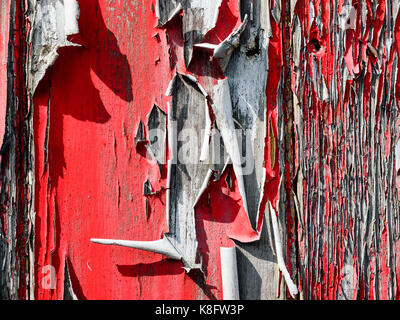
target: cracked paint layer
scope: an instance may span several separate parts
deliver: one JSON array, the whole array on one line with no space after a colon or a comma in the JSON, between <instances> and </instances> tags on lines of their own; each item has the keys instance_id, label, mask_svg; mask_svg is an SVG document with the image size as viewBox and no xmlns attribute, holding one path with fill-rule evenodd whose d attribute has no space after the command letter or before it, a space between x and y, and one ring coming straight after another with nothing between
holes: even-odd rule
<instances>
[{"instance_id":1,"label":"cracked paint layer","mask_svg":"<svg viewBox=\"0 0 400 320\"><path fill-rule=\"evenodd\" d=\"M396 183L398 173L395 168L398 114L398 3L389 1L336 2L324 3L317 1L298 1L293 8L293 42L292 87L298 150L296 161L298 166L297 191L304 230L298 229L299 245L299 259L298 274L305 299L398 299L398 223L399 205Z\"/></svg>"}]
</instances>

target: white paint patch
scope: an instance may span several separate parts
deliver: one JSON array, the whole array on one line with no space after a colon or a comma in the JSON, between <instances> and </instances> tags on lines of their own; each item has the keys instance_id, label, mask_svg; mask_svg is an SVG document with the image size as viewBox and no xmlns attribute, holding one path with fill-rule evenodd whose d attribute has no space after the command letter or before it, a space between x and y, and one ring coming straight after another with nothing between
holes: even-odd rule
<instances>
[{"instance_id":1,"label":"white paint patch","mask_svg":"<svg viewBox=\"0 0 400 320\"><path fill-rule=\"evenodd\" d=\"M78 21L80 13L79 6L76 0L64 0L64 6L65 20L64 27L66 36L67 35L73 35L79 33L79 30Z\"/></svg>"},{"instance_id":2,"label":"white paint patch","mask_svg":"<svg viewBox=\"0 0 400 320\"><path fill-rule=\"evenodd\" d=\"M209 157L210 143L212 131L211 124L211 119L210 117L208 103L206 99L205 100L205 122L206 120L205 126L205 130L203 142L199 161L202 162L206 161Z\"/></svg>"},{"instance_id":3,"label":"white paint patch","mask_svg":"<svg viewBox=\"0 0 400 320\"><path fill-rule=\"evenodd\" d=\"M237 268L236 247L221 247L220 250L221 267L222 281L223 296L223 300L239 300L239 292L238 275Z\"/></svg>"}]
</instances>

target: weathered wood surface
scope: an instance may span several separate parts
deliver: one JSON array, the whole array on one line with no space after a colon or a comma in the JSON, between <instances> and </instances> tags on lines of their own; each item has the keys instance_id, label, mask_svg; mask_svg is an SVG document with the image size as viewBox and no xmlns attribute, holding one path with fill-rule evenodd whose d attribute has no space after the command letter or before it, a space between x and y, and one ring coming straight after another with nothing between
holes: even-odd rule
<instances>
[{"instance_id":1,"label":"weathered wood surface","mask_svg":"<svg viewBox=\"0 0 400 320\"><path fill-rule=\"evenodd\" d=\"M342 299L399 299L399 192L400 150L398 109L400 97L399 74L400 22L398 1L240 0L172 0L135 1L19 0L0 3L0 134L1 144L0 245L0 297L7 299L223 299L221 265L232 261L221 260L220 247L236 247L237 279L240 299ZM235 273L231 267L225 283L235 297L236 280L226 283Z\"/></svg>"}]
</instances>

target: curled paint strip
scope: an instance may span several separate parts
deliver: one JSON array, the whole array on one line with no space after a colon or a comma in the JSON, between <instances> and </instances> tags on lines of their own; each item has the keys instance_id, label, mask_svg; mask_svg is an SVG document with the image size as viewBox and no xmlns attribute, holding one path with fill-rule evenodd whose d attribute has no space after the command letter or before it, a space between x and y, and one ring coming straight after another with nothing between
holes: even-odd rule
<instances>
[{"instance_id":1,"label":"curled paint strip","mask_svg":"<svg viewBox=\"0 0 400 320\"><path fill-rule=\"evenodd\" d=\"M270 202L268 200L270 215L271 213L272 224L275 242L275 247L278 265L281 271L286 283L290 293L293 299L298 294L298 290L297 287L292 280L286 267L283 257L282 250L282 246L279 231L278 222L277 220L275 211L272 206Z\"/></svg>"},{"instance_id":2,"label":"curled paint strip","mask_svg":"<svg viewBox=\"0 0 400 320\"><path fill-rule=\"evenodd\" d=\"M247 13L246 14L241 25L237 28L232 31L230 35L217 45L209 43L203 43L195 44L194 47L202 48L213 51L213 59L220 59L220 65L222 70L225 71L231 56L233 52L239 45L240 41L240 37L242 33L246 27L248 19Z\"/></svg>"},{"instance_id":3,"label":"curled paint strip","mask_svg":"<svg viewBox=\"0 0 400 320\"><path fill-rule=\"evenodd\" d=\"M105 239L101 239L94 238L90 239L91 242L106 245L113 245L131 248L139 249L152 252L161 254L171 259L177 260L181 260L182 257L176 249L166 237L162 239L153 241L133 241L127 240Z\"/></svg>"}]
</instances>

